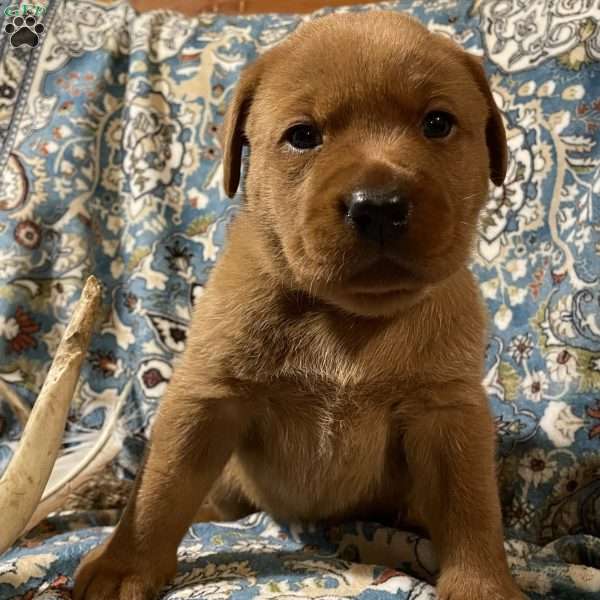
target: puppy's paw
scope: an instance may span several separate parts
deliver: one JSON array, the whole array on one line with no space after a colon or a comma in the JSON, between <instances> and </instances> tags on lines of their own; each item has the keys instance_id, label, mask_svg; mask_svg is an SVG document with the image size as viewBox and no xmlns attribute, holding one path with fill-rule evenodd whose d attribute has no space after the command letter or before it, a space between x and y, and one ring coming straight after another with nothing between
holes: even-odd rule
<instances>
[{"instance_id":1,"label":"puppy's paw","mask_svg":"<svg viewBox=\"0 0 600 600\"><path fill-rule=\"evenodd\" d=\"M452 570L441 575L436 589L440 600L527 600L527 598L516 585L512 579L508 576L500 580L471 572L459 570Z\"/></svg>"},{"instance_id":2,"label":"puppy's paw","mask_svg":"<svg viewBox=\"0 0 600 600\"><path fill-rule=\"evenodd\" d=\"M152 600L157 597L159 591L176 572L176 555L169 561L152 556L152 560L144 560L136 552L126 553L111 550L110 542L91 551L81 562L75 574L75 582L73 594L73 600Z\"/></svg>"}]
</instances>

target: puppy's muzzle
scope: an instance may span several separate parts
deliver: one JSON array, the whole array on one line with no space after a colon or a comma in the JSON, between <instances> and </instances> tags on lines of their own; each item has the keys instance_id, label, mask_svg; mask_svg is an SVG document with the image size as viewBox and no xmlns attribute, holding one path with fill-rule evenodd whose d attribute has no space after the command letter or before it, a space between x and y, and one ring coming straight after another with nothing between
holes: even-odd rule
<instances>
[{"instance_id":1,"label":"puppy's muzzle","mask_svg":"<svg viewBox=\"0 0 600 600\"><path fill-rule=\"evenodd\" d=\"M408 227L411 210L411 204L402 192L398 190L360 189L352 192L345 199L344 204L346 211L346 220L356 231L360 237L383 246L392 244L402 236Z\"/></svg>"}]
</instances>

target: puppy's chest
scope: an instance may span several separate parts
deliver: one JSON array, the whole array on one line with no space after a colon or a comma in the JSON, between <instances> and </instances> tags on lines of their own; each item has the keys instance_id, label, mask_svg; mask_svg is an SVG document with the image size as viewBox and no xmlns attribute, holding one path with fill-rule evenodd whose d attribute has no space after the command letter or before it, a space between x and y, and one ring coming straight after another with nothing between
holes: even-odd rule
<instances>
[{"instance_id":1,"label":"puppy's chest","mask_svg":"<svg viewBox=\"0 0 600 600\"><path fill-rule=\"evenodd\" d=\"M310 386L293 383L273 386L266 399L263 434L275 437L282 435L288 440L297 439L297 445L305 448L325 463L335 460L343 460L346 454L351 454L360 448L361 453L380 453L387 439L391 408L388 399L382 396L383 391L376 386L367 384L343 385L319 380L310 382Z\"/></svg>"},{"instance_id":2,"label":"puppy's chest","mask_svg":"<svg viewBox=\"0 0 600 600\"><path fill-rule=\"evenodd\" d=\"M352 386L342 387L322 382L318 390L280 382L265 395L263 409L244 453L246 465L260 492L262 505L275 505L289 514L302 515L328 514L338 509L346 502L354 502L373 496L380 485L384 475L387 451L392 429L389 403L378 401L377 395L371 395L371 401L364 402L371 386ZM287 507L295 501L298 505Z\"/></svg>"}]
</instances>

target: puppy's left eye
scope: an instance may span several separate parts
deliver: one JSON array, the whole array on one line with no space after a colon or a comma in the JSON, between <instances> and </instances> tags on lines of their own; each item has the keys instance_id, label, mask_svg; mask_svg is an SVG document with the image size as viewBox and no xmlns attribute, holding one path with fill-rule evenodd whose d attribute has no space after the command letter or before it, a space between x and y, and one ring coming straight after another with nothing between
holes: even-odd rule
<instances>
[{"instance_id":1,"label":"puppy's left eye","mask_svg":"<svg viewBox=\"0 0 600 600\"><path fill-rule=\"evenodd\" d=\"M432 111L426 115L422 126L424 135L429 138L443 138L448 136L451 132L455 122L454 117L449 113L442 111Z\"/></svg>"},{"instance_id":2,"label":"puppy's left eye","mask_svg":"<svg viewBox=\"0 0 600 600\"><path fill-rule=\"evenodd\" d=\"M298 124L287 130L284 138L295 150L307 150L315 148L322 144L322 137L320 132L315 125L308 124Z\"/></svg>"}]
</instances>

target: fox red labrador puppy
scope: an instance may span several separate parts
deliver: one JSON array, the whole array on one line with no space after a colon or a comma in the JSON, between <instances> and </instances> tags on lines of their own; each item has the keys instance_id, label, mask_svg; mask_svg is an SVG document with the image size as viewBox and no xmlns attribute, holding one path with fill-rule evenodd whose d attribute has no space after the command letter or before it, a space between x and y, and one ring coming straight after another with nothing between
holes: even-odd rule
<instances>
[{"instance_id":1,"label":"fox red labrador puppy","mask_svg":"<svg viewBox=\"0 0 600 600\"><path fill-rule=\"evenodd\" d=\"M377 12L325 17L305 25L245 70L230 104L222 135L225 192L233 197L240 183L243 146L248 146L241 210L230 228L228 241L198 304L185 353L174 374L156 420L147 457L121 521L108 541L85 558L76 576L76 600L151 599L176 572L176 548L195 516L205 519L236 519L260 508L283 520L373 518L426 528L440 557L439 597L445 600L523 600L510 575L506 560L495 472L495 431L482 382L487 322L475 279L467 267L490 180L500 186L505 176L507 153L504 128L479 61L448 40L401 13Z\"/></svg>"}]
</instances>

